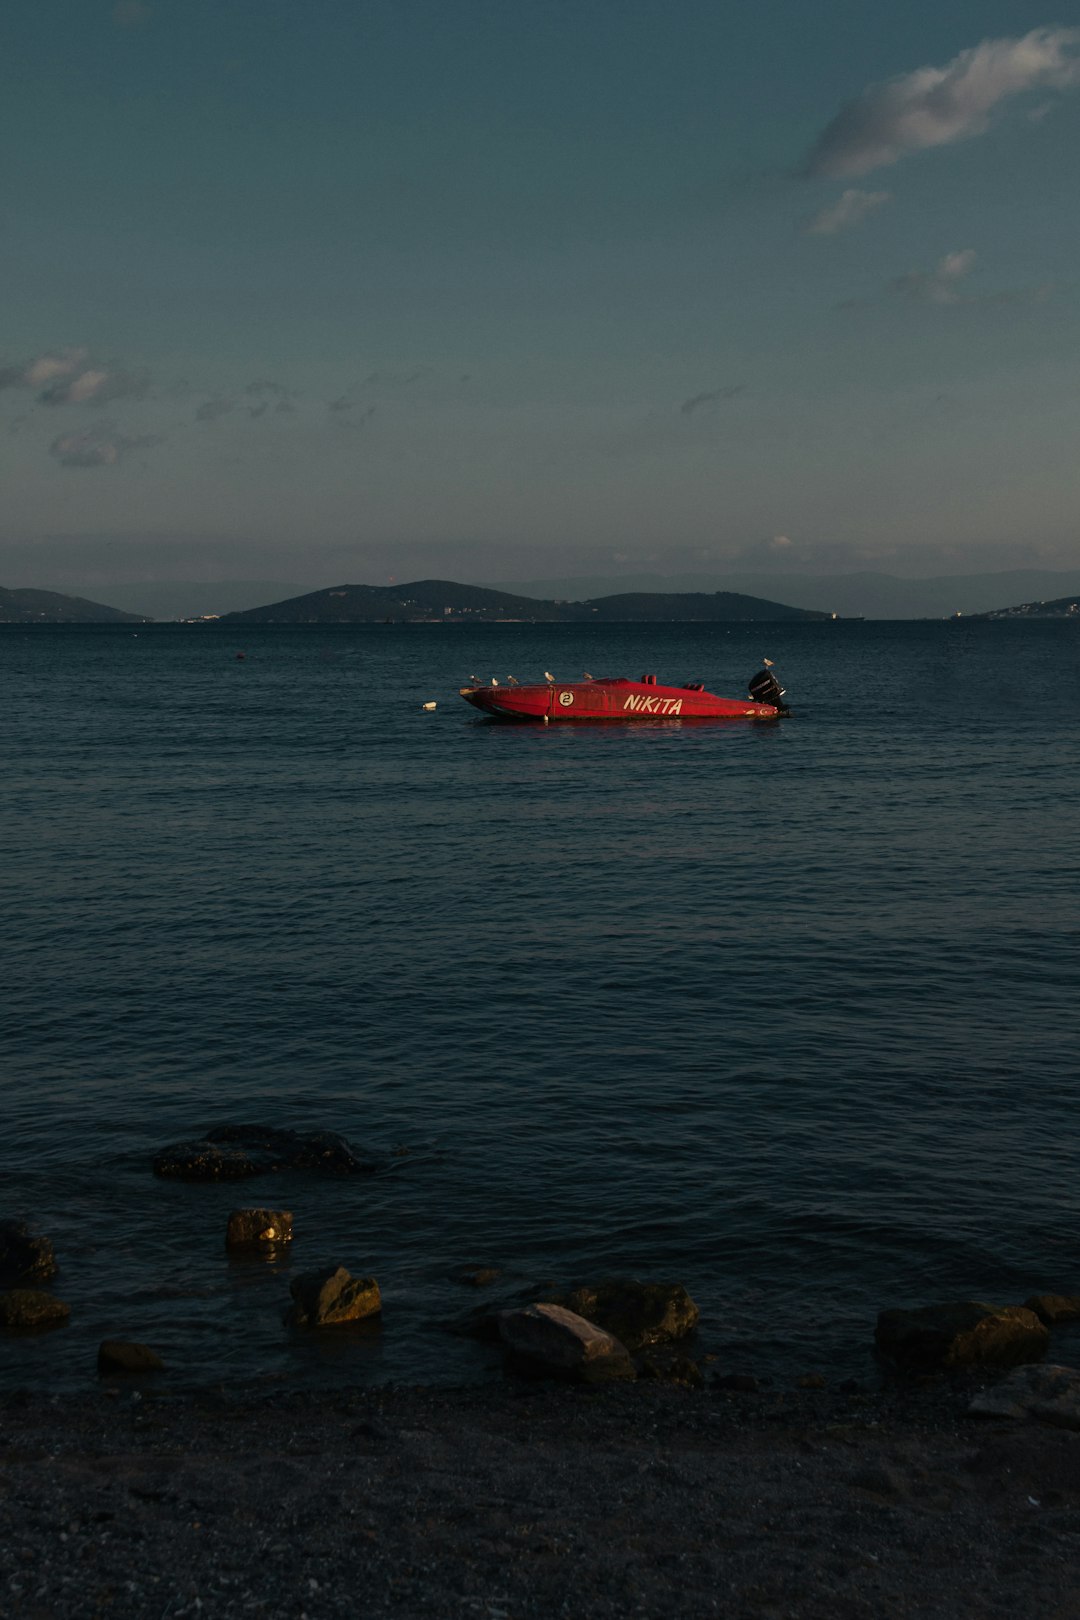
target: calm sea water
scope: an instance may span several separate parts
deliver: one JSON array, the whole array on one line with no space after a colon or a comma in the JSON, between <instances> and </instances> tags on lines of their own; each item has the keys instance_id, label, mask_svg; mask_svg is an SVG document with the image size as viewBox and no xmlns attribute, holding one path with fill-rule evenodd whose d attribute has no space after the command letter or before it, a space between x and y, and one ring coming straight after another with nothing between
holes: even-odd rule
<instances>
[{"instance_id":1,"label":"calm sea water","mask_svg":"<svg viewBox=\"0 0 1080 1620\"><path fill-rule=\"evenodd\" d=\"M508 1286L628 1275L683 1281L703 1307L702 1342L725 1368L866 1375L877 1309L963 1294L1015 1302L1036 1289L1080 1291L1080 632L1075 624L941 623L758 626L205 628L9 629L0 632L3 697L0 1215L26 1215L55 1240L72 1323L51 1335L0 1343L0 1382L64 1389L91 1384L99 1339L130 1335L161 1350L176 1382L466 1380L495 1374L492 1351L448 1336L437 1324L478 1301L451 1276L470 1262L501 1266ZM784 723L518 728L485 721L455 696L466 677L658 673L737 696L765 653L775 658L797 713ZM298 1174L215 1188L158 1182L148 1168L154 1149L218 1123L249 1120L334 1131L393 1156L385 1173L338 1183ZM386 1304L380 1333L291 1337L282 1326L290 1272L333 1262L379 1277ZM226 1211L245 1202L291 1207L298 1234L288 1263L228 1260L222 1244Z\"/></svg>"}]
</instances>

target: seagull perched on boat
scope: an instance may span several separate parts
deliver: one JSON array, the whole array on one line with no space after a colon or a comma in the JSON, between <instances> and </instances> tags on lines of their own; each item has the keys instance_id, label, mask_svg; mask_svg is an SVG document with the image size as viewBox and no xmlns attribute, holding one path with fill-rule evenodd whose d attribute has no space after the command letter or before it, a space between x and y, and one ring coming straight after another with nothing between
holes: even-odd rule
<instances>
[{"instance_id":1,"label":"seagull perched on boat","mask_svg":"<svg viewBox=\"0 0 1080 1620\"><path fill-rule=\"evenodd\" d=\"M519 685L519 682L512 675L506 677L507 683L508 685L515 686Z\"/></svg>"},{"instance_id":2,"label":"seagull perched on boat","mask_svg":"<svg viewBox=\"0 0 1080 1620\"><path fill-rule=\"evenodd\" d=\"M774 667L774 661L766 657L763 659L763 663L766 668L770 668Z\"/></svg>"},{"instance_id":3,"label":"seagull perched on boat","mask_svg":"<svg viewBox=\"0 0 1080 1620\"><path fill-rule=\"evenodd\" d=\"M491 687L498 687L499 683L496 677L492 676L491 679Z\"/></svg>"},{"instance_id":4,"label":"seagull perched on boat","mask_svg":"<svg viewBox=\"0 0 1080 1620\"><path fill-rule=\"evenodd\" d=\"M468 677L474 686L478 686L482 684L479 676L474 674Z\"/></svg>"},{"instance_id":5,"label":"seagull perched on boat","mask_svg":"<svg viewBox=\"0 0 1080 1620\"><path fill-rule=\"evenodd\" d=\"M583 672L583 678L587 680L591 681L595 679L591 674L592 673L585 671L587 672Z\"/></svg>"},{"instance_id":6,"label":"seagull perched on boat","mask_svg":"<svg viewBox=\"0 0 1080 1620\"><path fill-rule=\"evenodd\" d=\"M551 672L546 671L544 672L546 681L553 684L555 678Z\"/></svg>"}]
</instances>

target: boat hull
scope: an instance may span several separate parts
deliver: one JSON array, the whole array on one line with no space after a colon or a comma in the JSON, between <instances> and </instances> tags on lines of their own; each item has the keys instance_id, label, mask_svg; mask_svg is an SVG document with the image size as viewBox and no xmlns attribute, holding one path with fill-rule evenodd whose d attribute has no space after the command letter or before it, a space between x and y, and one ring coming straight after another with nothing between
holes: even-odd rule
<instances>
[{"instance_id":1,"label":"boat hull","mask_svg":"<svg viewBox=\"0 0 1080 1620\"><path fill-rule=\"evenodd\" d=\"M465 687L459 693L470 704L495 719L542 722L643 721L727 718L776 719L778 708L749 699L727 699L693 687L671 687L619 678L570 683L554 682L534 685Z\"/></svg>"}]
</instances>

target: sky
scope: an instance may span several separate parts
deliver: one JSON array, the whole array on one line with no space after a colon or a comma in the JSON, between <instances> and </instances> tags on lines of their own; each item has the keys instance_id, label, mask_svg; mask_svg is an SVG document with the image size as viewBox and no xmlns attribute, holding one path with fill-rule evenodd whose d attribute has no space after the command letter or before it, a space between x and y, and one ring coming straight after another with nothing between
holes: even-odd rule
<instances>
[{"instance_id":1,"label":"sky","mask_svg":"<svg viewBox=\"0 0 1080 1620\"><path fill-rule=\"evenodd\" d=\"M437 576L491 583L557 575L789 568L950 574L1022 566L1080 567L1080 208L1080 7L997 0L908 0L902 8L861 0L482 0L7 0L0 23L0 584L93 591L113 581L266 579L318 586Z\"/></svg>"}]
</instances>

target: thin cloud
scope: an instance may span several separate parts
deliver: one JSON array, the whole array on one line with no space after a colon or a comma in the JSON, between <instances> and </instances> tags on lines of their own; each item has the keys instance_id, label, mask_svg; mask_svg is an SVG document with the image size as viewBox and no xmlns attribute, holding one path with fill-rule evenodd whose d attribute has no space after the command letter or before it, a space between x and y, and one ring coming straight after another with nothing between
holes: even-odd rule
<instances>
[{"instance_id":1,"label":"thin cloud","mask_svg":"<svg viewBox=\"0 0 1080 1620\"><path fill-rule=\"evenodd\" d=\"M75 371L85 358L87 351L81 348L75 348L47 354L31 362L24 375L23 380L29 387L39 387L61 377L66 376Z\"/></svg>"},{"instance_id":2,"label":"thin cloud","mask_svg":"<svg viewBox=\"0 0 1080 1620\"><path fill-rule=\"evenodd\" d=\"M151 434L132 436L118 434L112 424L101 424L84 432L60 435L50 444L50 452L63 466L73 468L90 468L116 465L127 453L137 449L148 448L161 442L160 436Z\"/></svg>"},{"instance_id":3,"label":"thin cloud","mask_svg":"<svg viewBox=\"0 0 1080 1620\"><path fill-rule=\"evenodd\" d=\"M149 378L145 375L136 375L123 372L113 372L100 368L88 368L69 378L59 378L39 395L39 402L51 406L92 403L98 405L124 398L144 398L149 388Z\"/></svg>"},{"instance_id":4,"label":"thin cloud","mask_svg":"<svg viewBox=\"0 0 1080 1620\"><path fill-rule=\"evenodd\" d=\"M271 398L274 402L275 413L291 413L295 411L294 392L278 382L270 380L259 380L248 385L245 391L246 395L255 399L256 403L247 407L249 414L252 418L258 418L267 412Z\"/></svg>"},{"instance_id":5,"label":"thin cloud","mask_svg":"<svg viewBox=\"0 0 1080 1620\"><path fill-rule=\"evenodd\" d=\"M203 402L196 410L195 419L199 421L211 422L232 411L235 407L234 399L218 396Z\"/></svg>"},{"instance_id":6,"label":"thin cloud","mask_svg":"<svg viewBox=\"0 0 1080 1620\"><path fill-rule=\"evenodd\" d=\"M363 386L379 386L406 387L414 384L432 373L432 366L423 365L407 373L388 371L374 371L364 378Z\"/></svg>"},{"instance_id":7,"label":"thin cloud","mask_svg":"<svg viewBox=\"0 0 1080 1620\"><path fill-rule=\"evenodd\" d=\"M83 347L70 347L46 352L28 361L0 367L0 388L24 387L38 390L38 403L50 406L89 404L101 404L125 397L144 398L151 384L148 375L109 370L104 366L87 364L88 350Z\"/></svg>"},{"instance_id":8,"label":"thin cloud","mask_svg":"<svg viewBox=\"0 0 1080 1620\"><path fill-rule=\"evenodd\" d=\"M869 88L842 109L820 134L803 170L806 177L854 177L896 162L911 152L946 145L986 133L996 108L1011 97L1033 90L1066 90L1080 85L1080 28L1041 28L1019 38L988 40L960 53L943 67L925 67Z\"/></svg>"},{"instance_id":9,"label":"thin cloud","mask_svg":"<svg viewBox=\"0 0 1080 1620\"><path fill-rule=\"evenodd\" d=\"M21 386L39 388L52 383L57 379L67 377L78 370L88 355L85 348L68 348L49 352L27 362L10 363L0 368L0 389Z\"/></svg>"},{"instance_id":10,"label":"thin cloud","mask_svg":"<svg viewBox=\"0 0 1080 1620\"><path fill-rule=\"evenodd\" d=\"M891 200L892 193L885 191L867 192L854 187L845 190L836 202L824 208L805 225L803 234L832 235L850 228Z\"/></svg>"},{"instance_id":11,"label":"thin cloud","mask_svg":"<svg viewBox=\"0 0 1080 1620\"><path fill-rule=\"evenodd\" d=\"M733 399L745 391L746 384L741 383L716 390L703 392L687 399L680 406L680 414L688 416L705 407L726 400Z\"/></svg>"},{"instance_id":12,"label":"thin cloud","mask_svg":"<svg viewBox=\"0 0 1080 1620\"><path fill-rule=\"evenodd\" d=\"M893 281L891 285L895 292L919 301L940 305L952 305L965 301L958 284L971 273L976 260L975 250L969 249L946 254L932 271L911 271Z\"/></svg>"}]
</instances>

